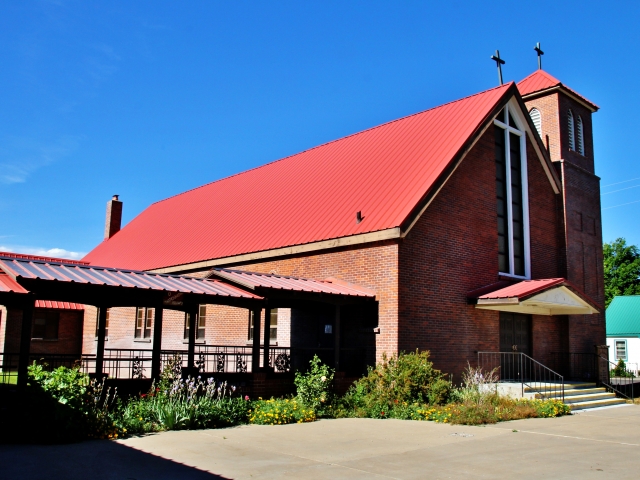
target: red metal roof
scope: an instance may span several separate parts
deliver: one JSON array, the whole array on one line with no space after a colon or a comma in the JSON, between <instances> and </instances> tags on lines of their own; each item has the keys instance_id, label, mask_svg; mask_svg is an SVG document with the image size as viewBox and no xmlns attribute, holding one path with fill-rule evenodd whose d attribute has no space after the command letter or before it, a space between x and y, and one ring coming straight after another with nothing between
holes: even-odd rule
<instances>
[{"instance_id":1,"label":"red metal roof","mask_svg":"<svg viewBox=\"0 0 640 480\"><path fill-rule=\"evenodd\" d=\"M68 310L84 310L84 305L74 303L53 301L47 300L36 300L35 304L35 308L57 309Z\"/></svg>"},{"instance_id":2,"label":"red metal roof","mask_svg":"<svg viewBox=\"0 0 640 480\"><path fill-rule=\"evenodd\" d=\"M34 255L9 252L0 251L0 257L4 257L22 259L41 261L50 261L71 264L82 264L87 265L88 263L84 261L80 260L73 260L61 258Z\"/></svg>"},{"instance_id":3,"label":"red metal roof","mask_svg":"<svg viewBox=\"0 0 640 480\"><path fill-rule=\"evenodd\" d=\"M227 269L213 269L212 274L236 284L242 285L248 288L253 289L259 288L288 291L318 293L333 295L375 298L376 294L368 289L344 282L332 279L322 280L317 280L297 277L283 276L272 274L266 274Z\"/></svg>"},{"instance_id":4,"label":"red metal roof","mask_svg":"<svg viewBox=\"0 0 640 480\"><path fill-rule=\"evenodd\" d=\"M517 85L518 89L523 97L541 91L556 87L562 87L585 102L596 110L599 110L598 106L580 94L560 82L560 81L543 70L536 70L536 71L522 80Z\"/></svg>"},{"instance_id":5,"label":"red metal roof","mask_svg":"<svg viewBox=\"0 0 640 480\"><path fill-rule=\"evenodd\" d=\"M0 271L0 293L14 293L25 294L30 293L17 283L14 279Z\"/></svg>"},{"instance_id":6,"label":"red metal roof","mask_svg":"<svg viewBox=\"0 0 640 480\"><path fill-rule=\"evenodd\" d=\"M83 259L91 264L145 270L249 253L384 230L401 226L471 137L479 131L498 102L513 92L511 83L379 126L186 192L151 205L115 235L99 245ZM357 224L355 214L362 211L363 220Z\"/></svg>"},{"instance_id":7,"label":"red metal roof","mask_svg":"<svg viewBox=\"0 0 640 480\"><path fill-rule=\"evenodd\" d=\"M504 299L515 298L522 301L546 290L561 286L567 287L580 297L585 301L597 309L603 308L596 302L570 282L563 278L552 278L550 279L524 280L504 287L504 282L499 282L493 285L494 289L490 286L479 289L469 293L467 298L484 299Z\"/></svg>"},{"instance_id":8,"label":"red metal roof","mask_svg":"<svg viewBox=\"0 0 640 480\"><path fill-rule=\"evenodd\" d=\"M155 274L128 270L80 265L72 265L54 262L41 262L29 260L0 258L0 269L13 278L35 279L64 282L71 282L87 284L102 285L174 292L199 294L252 299L262 299L260 297L233 286L216 280L181 276L177 275Z\"/></svg>"}]
</instances>

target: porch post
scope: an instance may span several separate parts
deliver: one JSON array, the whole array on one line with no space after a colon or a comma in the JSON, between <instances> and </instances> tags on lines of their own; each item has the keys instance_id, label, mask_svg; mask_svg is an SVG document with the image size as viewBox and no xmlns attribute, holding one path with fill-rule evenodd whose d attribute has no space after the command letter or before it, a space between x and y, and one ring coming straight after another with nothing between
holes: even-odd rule
<instances>
[{"instance_id":1,"label":"porch post","mask_svg":"<svg viewBox=\"0 0 640 480\"><path fill-rule=\"evenodd\" d=\"M160 306L155 307L154 322L154 328L152 356L151 375L152 379L159 380L161 369L162 328L163 320L163 307Z\"/></svg>"},{"instance_id":2,"label":"porch post","mask_svg":"<svg viewBox=\"0 0 640 480\"><path fill-rule=\"evenodd\" d=\"M18 373L17 386L22 389L26 387L28 378L28 370L31 338L33 314L35 306L35 298L31 297L24 303L23 308L20 343L20 349L18 361Z\"/></svg>"},{"instance_id":3,"label":"porch post","mask_svg":"<svg viewBox=\"0 0 640 480\"><path fill-rule=\"evenodd\" d=\"M260 351L260 336L261 314L262 308L253 308L253 326L254 324L253 333L252 362L252 373L255 373L259 371Z\"/></svg>"},{"instance_id":4,"label":"porch post","mask_svg":"<svg viewBox=\"0 0 640 480\"><path fill-rule=\"evenodd\" d=\"M101 379L104 374L103 368L105 343L106 337L106 324L107 308L103 306L98 306L98 333L96 353L96 357L95 372L96 378Z\"/></svg>"},{"instance_id":5,"label":"porch post","mask_svg":"<svg viewBox=\"0 0 640 480\"><path fill-rule=\"evenodd\" d=\"M335 372L339 371L340 361L340 336L341 330L340 305L335 305L335 310L334 333L334 362Z\"/></svg>"},{"instance_id":6,"label":"porch post","mask_svg":"<svg viewBox=\"0 0 640 480\"><path fill-rule=\"evenodd\" d=\"M197 306L195 307L191 306L187 311L189 326L188 350L187 361L187 365L190 370L195 366L195 346L197 323Z\"/></svg>"},{"instance_id":7,"label":"porch post","mask_svg":"<svg viewBox=\"0 0 640 480\"><path fill-rule=\"evenodd\" d=\"M271 309L268 305L265 308L264 339L263 340L263 346L264 350L263 355L263 366L266 370L269 366L270 332L270 323Z\"/></svg>"}]
</instances>

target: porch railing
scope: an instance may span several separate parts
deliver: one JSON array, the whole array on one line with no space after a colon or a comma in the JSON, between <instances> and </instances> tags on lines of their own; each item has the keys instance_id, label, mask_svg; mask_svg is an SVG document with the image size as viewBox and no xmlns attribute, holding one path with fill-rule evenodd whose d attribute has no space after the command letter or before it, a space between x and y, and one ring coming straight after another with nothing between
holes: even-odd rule
<instances>
[{"instance_id":1,"label":"porch railing","mask_svg":"<svg viewBox=\"0 0 640 480\"><path fill-rule=\"evenodd\" d=\"M521 395L525 394L525 389L546 399L554 398L564 401L564 377L560 374L525 354L521 352L478 352L478 366L485 371L496 370L500 382L511 383L519 383L521 387Z\"/></svg>"},{"instance_id":2,"label":"porch railing","mask_svg":"<svg viewBox=\"0 0 640 480\"><path fill-rule=\"evenodd\" d=\"M253 371L251 346L196 345L194 362L199 372L205 374L228 373L249 373ZM119 349L113 348L104 350L103 372L111 378L124 379L139 379L150 378L152 361L152 349ZM317 354L323 362L329 365L334 365L334 348L270 347L268 365L276 373L286 373L295 370L306 370L313 355ZM85 373L94 374L96 366L95 354L72 355L46 354L30 354L29 363L46 364L49 369L65 366L70 367L76 365ZM351 375L359 375L366 372L366 365L375 362L375 352L367 348L345 348L340 350L340 359L341 369ZM19 353L0 353L0 383L15 383L17 379ZM179 366L187 367L187 350L168 350L161 350L161 368L177 356ZM259 367L263 367L263 359L264 347L261 346Z\"/></svg>"}]
</instances>

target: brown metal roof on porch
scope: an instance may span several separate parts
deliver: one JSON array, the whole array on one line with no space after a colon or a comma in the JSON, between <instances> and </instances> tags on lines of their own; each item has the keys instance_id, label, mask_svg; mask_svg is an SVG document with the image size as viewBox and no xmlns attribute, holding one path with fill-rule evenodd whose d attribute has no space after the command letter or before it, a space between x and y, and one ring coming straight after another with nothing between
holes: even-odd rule
<instances>
[{"instance_id":1,"label":"brown metal roof on porch","mask_svg":"<svg viewBox=\"0 0 640 480\"><path fill-rule=\"evenodd\" d=\"M262 301L262 297L218 280L142 272L103 267L2 257L0 257L0 270L5 274L0 276L7 279L0 288L8 290L16 285L22 289L21 293L33 292L38 299L54 300L97 305L134 305L142 306L149 302L157 303L163 294L174 293L186 295L196 302L233 305L255 303Z\"/></svg>"},{"instance_id":2,"label":"brown metal roof on porch","mask_svg":"<svg viewBox=\"0 0 640 480\"><path fill-rule=\"evenodd\" d=\"M376 299L376 293L369 289L340 280L331 278L323 280L318 280L306 278L259 273L228 269L216 269L211 270L210 275L244 288L248 289L266 297L270 300L285 297L290 298L307 299L313 301L371 301Z\"/></svg>"}]
</instances>

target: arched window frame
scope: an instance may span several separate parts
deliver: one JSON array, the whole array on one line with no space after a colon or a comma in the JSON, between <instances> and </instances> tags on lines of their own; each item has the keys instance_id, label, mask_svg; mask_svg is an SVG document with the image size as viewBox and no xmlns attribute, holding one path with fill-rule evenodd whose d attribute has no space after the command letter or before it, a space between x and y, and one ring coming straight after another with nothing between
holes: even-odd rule
<instances>
[{"instance_id":1,"label":"arched window frame","mask_svg":"<svg viewBox=\"0 0 640 480\"><path fill-rule=\"evenodd\" d=\"M576 134L577 152L581 155L585 156L584 143L584 136L583 123L582 119L580 115L578 115L576 125Z\"/></svg>"},{"instance_id":2,"label":"arched window frame","mask_svg":"<svg viewBox=\"0 0 640 480\"><path fill-rule=\"evenodd\" d=\"M510 134L513 134L519 138L520 144L521 177L522 195L522 219L524 251L524 275L519 275L515 273L513 222L513 214L512 187L506 188L506 195L508 230L508 271L499 270L499 274L511 277L525 279L531 279L530 240L529 207L528 188L527 162L526 147L525 120L515 102L509 102L499 116L494 119L494 125L505 131L506 163L506 185L512 186L511 179ZM511 119L515 125L513 127Z\"/></svg>"},{"instance_id":3,"label":"arched window frame","mask_svg":"<svg viewBox=\"0 0 640 480\"><path fill-rule=\"evenodd\" d=\"M542 138L541 119L541 115L540 111L536 108L532 108L529 112L529 114L536 129L540 137Z\"/></svg>"},{"instance_id":4,"label":"arched window frame","mask_svg":"<svg viewBox=\"0 0 640 480\"><path fill-rule=\"evenodd\" d=\"M567 115L568 137L569 149L574 151L576 150L575 145L574 119L573 113L572 110L569 110Z\"/></svg>"}]
</instances>

